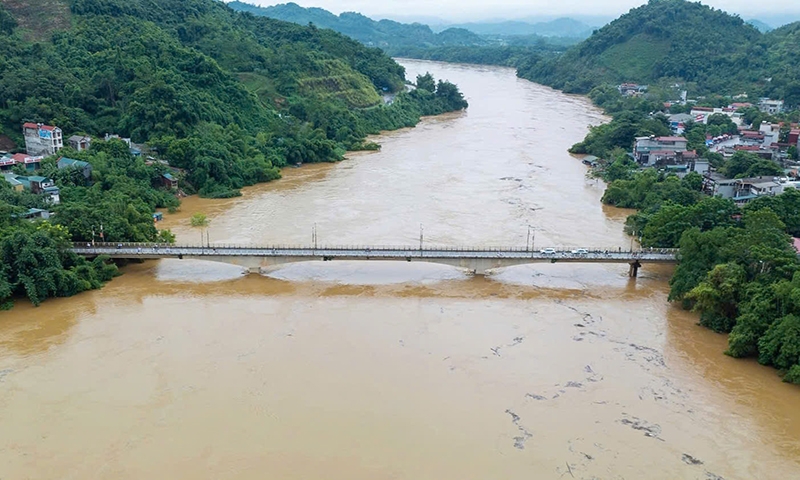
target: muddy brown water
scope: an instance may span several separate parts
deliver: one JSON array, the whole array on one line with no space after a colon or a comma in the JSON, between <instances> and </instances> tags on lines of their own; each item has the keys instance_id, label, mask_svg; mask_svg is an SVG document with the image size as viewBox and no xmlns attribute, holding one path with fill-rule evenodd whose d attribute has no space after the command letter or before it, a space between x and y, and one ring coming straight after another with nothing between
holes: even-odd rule
<instances>
[{"instance_id":1,"label":"muddy brown water","mask_svg":"<svg viewBox=\"0 0 800 480\"><path fill-rule=\"evenodd\" d=\"M203 262L167 260L130 266L103 290L0 313L0 479L268 478L285 479L528 479L532 478L673 479L800 479L800 389L781 383L773 370L723 356L725 338L696 326L697 317L667 304L669 267L645 267L637 281L627 279L627 265L539 265L508 268L488 278L473 278L449 267L410 263L311 263L290 265L263 276L243 276L237 267ZM320 244L417 244L422 223L425 243L448 245L525 245L528 225L535 229L535 248L558 246L625 248L631 244L621 231L626 212L600 206L603 185L585 178L585 167L565 150L604 118L587 101L521 80L509 69L403 61L411 74L428 71L459 84L471 103L468 112L427 119L416 128L380 135L381 153L354 154L341 163L286 170L284 180L247 189L243 197L226 200L186 199L180 212L163 220L185 242L199 242L199 232L187 226L190 214L201 210L211 217L210 240L217 243L309 243L315 222Z\"/></svg>"}]
</instances>

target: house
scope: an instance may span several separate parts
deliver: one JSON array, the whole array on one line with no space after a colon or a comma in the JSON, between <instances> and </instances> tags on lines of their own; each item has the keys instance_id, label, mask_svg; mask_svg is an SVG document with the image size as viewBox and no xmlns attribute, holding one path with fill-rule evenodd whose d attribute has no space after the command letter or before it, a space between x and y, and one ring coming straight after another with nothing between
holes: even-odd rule
<instances>
[{"instance_id":1,"label":"house","mask_svg":"<svg viewBox=\"0 0 800 480\"><path fill-rule=\"evenodd\" d=\"M706 175L710 170L710 163L706 160L698 160L694 161L688 161L685 163L679 163L664 166L664 170L668 173L673 173L682 178L692 172L695 172L701 175Z\"/></svg>"},{"instance_id":2,"label":"house","mask_svg":"<svg viewBox=\"0 0 800 480\"><path fill-rule=\"evenodd\" d=\"M782 112L784 107L784 100L772 100L768 98L761 98L758 106L760 111L773 115L778 114Z\"/></svg>"},{"instance_id":3,"label":"house","mask_svg":"<svg viewBox=\"0 0 800 480\"><path fill-rule=\"evenodd\" d=\"M33 157L29 155L19 153L12 155L6 155L0 158L0 170L9 170L16 165L23 165L27 171L33 171L39 169L42 157Z\"/></svg>"},{"instance_id":4,"label":"house","mask_svg":"<svg viewBox=\"0 0 800 480\"><path fill-rule=\"evenodd\" d=\"M161 175L162 185L170 189L178 189L178 181L171 173L165 173Z\"/></svg>"},{"instance_id":5,"label":"house","mask_svg":"<svg viewBox=\"0 0 800 480\"><path fill-rule=\"evenodd\" d=\"M729 179L718 173L714 172L708 172L704 175L703 184L703 192L712 196L718 196L724 198L733 198L734 192L735 179Z\"/></svg>"},{"instance_id":6,"label":"house","mask_svg":"<svg viewBox=\"0 0 800 480\"><path fill-rule=\"evenodd\" d=\"M104 137L105 142L112 140L113 139L121 140L127 144L130 149L131 145L131 139L129 138L123 138L116 134L110 134L106 133Z\"/></svg>"},{"instance_id":7,"label":"house","mask_svg":"<svg viewBox=\"0 0 800 480\"><path fill-rule=\"evenodd\" d=\"M797 147L800 146L800 129L791 129L789 134L788 137L788 143Z\"/></svg>"},{"instance_id":8,"label":"house","mask_svg":"<svg viewBox=\"0 0 800 480\"><path fill-rule=\"evenodd\" d=\"M756 155L764 159L769 160L776 160L779 149L770 147L768 148L763 146L753 145L737 145L733 147L733 153L739 151L743 151L751 153Z\"/></svg>"},{"instance_id":9,"label":"house","mask_svg":"<svg viewBox=\"0 0 800 480\"><path fill-rule=\"evenodd\" d=\"M696 118L692 115L683 113L681 114L675 114L669 115L668 119L672 130L674 134L678 135L682 134L685 130L685 125L690 122L694 122Z\"/></svg>"},{"instance_id":10,"label":"house","mask_svg":"<svg viewBox=\"0 0 800 480\"><path fill-rule=\"evenodd\" d=\"M10 184L13 190L19 192L23 191L24 189L23 183L16 179L16 175L12 174L3 174L2 176L5 181Z\"/></svg>"},{"instance_id":11,"label":"house","mask_svg":"<svg viewBox=\"0 0 800 480\"><path fill-rule=\"evenodd\" d=\"M772 177L761 176L741 179L735 179L733 201L738 204L744 204L755 198L762 196L772 196L782 194L785 187L781 183L778 178Z\"/></svg>"},{"instance_id":12,"label":"house","mask_svg":"<svg viewBox=\"0 0 800 480\"><path fill-rule=\"evenodd\" d=\"M73 168L80 169L86 179L90 179L92 172L92 166L87 162L72 159L65 157L60 157L57 162L58 169Z\"/></svg>"},{"instance_id":13,"label":"house","mask_svg":"<svg viewBox=\"0 0 800 480\"><path fill-rule=\"evenodd\" d=\"M91 137L87 136L73 135L68 140L68 144L74 149L80 152L81 151L88 150L92 141Z\"/></svg>"},{"instance_id":14,"label":"house","mask_svg":"<svg viewBox=\"0 0 800 480\"><path fill-rule=\"evenodd\" d=\"M640 85L633 83L624 83L618 86L618 91L624 96L635 96L643 94L647 91L648 87L647 85Z\"/></svg>"},{"instance_id":15,"label":"house","mask_svg":"<svg viewBox=\"0 0 800 480\"><path fill-rule=\"evenodd\" d=\"M46 196L48 201L53 204L60 204L60 191L51 179L40 176L16 176L15 179L21 183L24 189L29 190L35 194L40 194Z\"/></svg>"},{"instance_id":16,"label":"house","mask_svg":"<svg viewBox=\"0 0 800 480\"><path fill-rule=\"evenodd\" d=\"M655 161L651 161L649 157L651 152L657 152L662 153L666 151L677 152L686 152L688 141L683 137L657 137L651 136L649 137L637 137L634 148L634 157L638 162L643 164L654 165Z\"/></svg>"},{"instance_id":17,"label":"house","mask_svg":"<svg viewBox=\"0 0 800 480\"><path fill-rule=\"evenodd\" d=\"M23 214L22 213L22 218L30 220L41 219L49 219L51 215L50 211L35 208L31 208Z\"/></svg>"},{"instance_id":18,"label":"house","mask_svg":"<svg viewBox=\"0 0 800 480\"><path fill-rule=\"evenodd\" d=\"M25 140L27 154L33 156L44 156L53 155L63 147L63 138L61 129L57 127L29 122L23 125L23 133Z\"/></svg>"}]
</instances>

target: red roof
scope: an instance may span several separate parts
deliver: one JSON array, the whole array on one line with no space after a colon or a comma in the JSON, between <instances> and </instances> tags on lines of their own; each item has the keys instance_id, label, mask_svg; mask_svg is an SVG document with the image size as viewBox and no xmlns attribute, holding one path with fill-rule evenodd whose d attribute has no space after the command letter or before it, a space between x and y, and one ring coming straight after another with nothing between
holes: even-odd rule
<instances>
[{"instance_id":1,"label":"red roof","mask_svg":"<svg viewBox=\"0 0 800 480\"><path fill-rule=\"evenodd\" d=\"M757 146L736 145L734 148L735 150L754 151L760 151L761 147Z\"/></svg>"},{"instance_id":2,"label":"red roof","mask_svg":"<svg viewBox=\"0 0 800 480\"><path fill-rule=\"evenodd\" d=\"M672 136L674 137L657 137L656 140L660 142L671 142L686 141L686 138L682 137Z\"/></svg>"},{"instance_id":3,"label":"red roof","mask_svg":"<svg viewBox=\"0 0 800 480\"><path fill-rule=\"evenodd\" d=\"M666 155L673 156L677 153L671 150L656 150L654 151L650 151L649 154L658 156L659 155Z\"/></svg>"},{"instance_id":4,"label":"red roof","mask_svg":"<svg viewBox=\"0 0 800 480\"><path fill-rule=\"evenodd\" d=\"M26 122L28 123L24 123L23 127L25 128L38 129L38 125L34 123L30 122Z\"/></svg>"},{"instance_id":5,"label":"red roof","mask_svg":"<svg viewBox=\"0 0 800 480\"><path fill-rule=\"evenodd\" d=\"M795 249L799 252L800 252L800 238L793 237L793 245Z\"/></svg>"},{"instance_id":6,"label":"red roof","mask_svg":"<svg viewBox=\"0 0 800 480\"><path fill-rule=\"evenodd\" d=\"M694 107L693 106L692 111L714 112L713 111L715 110L713 108L707 107Z\"/></svg>"},{"instance_id":7,"label":"red roof","mask_svg":"<svg viewBox=\"0 0 800 480\"><path fill-rule=\"evenodd\" d=\"M40 128L43 130L53 131L57 128L52 126L46 125L42 125Z\"/></svg>"}]
</instances>

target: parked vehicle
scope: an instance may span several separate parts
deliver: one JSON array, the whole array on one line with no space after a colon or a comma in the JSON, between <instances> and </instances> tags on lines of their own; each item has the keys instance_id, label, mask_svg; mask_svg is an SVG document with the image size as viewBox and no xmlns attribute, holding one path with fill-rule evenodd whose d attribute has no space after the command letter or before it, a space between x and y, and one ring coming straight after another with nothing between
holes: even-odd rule
<instances>
[{"instance_id":1,"label":"parked vehicle","mask_svg":"<svg viewBox=\"0 0 800 480\"><path fill-rule=\"evenodd\" d=\"M552 248L546 248L539 251L543 254L549 255L551 254L555 254L556 252L556 250Z\"/></svg>"},{"instance_id":2,"label":"parked vehicle","mask_svg":"<svg viewBox=\"0 0 800 480\"><path fill-rule=\"evenodd\" d=\"M587 249L580 248L578 249L572 250L572 253L575 254L581 255L585 255L589 253Z\"/></svg>"}]
</instances>

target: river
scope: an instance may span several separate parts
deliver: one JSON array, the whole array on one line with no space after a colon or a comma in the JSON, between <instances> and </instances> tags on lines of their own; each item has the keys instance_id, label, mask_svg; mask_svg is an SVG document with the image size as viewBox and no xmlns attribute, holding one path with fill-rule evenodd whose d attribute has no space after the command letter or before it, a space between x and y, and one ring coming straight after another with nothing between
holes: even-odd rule
<instances>
[{"instance_id":1,"label":"river","mask_svg":"<svg viewBox=\"0 0 800 480\"><path fill-rule=\"evenodd\" d=\"M774 370L724 356L725 338L698 327L696 316L667 304L669 268L645 266L637 280L627 278L627 265L533 265L505 269L488 278L472 277L450 267L410 263L298 263L261 275L243 276L237 267L196 261L165 260L130 266L103 290L0 313L0 479L69 479L212 478L462 480L554 478L605 479L737 479L798 478L800 468L800 389L781 383ZM535 247L630 247L622 231L626 212L601 206L602 185L585 177L585 167L565 151L604 117L588 101L518 79L511 69L403 61L411 77L426 70L457 83L470 101L469 111L424 120L419 127L380 135L381 152L351 154L343 163L287 169L281 181L246 189L242 197L224 200L185 199L181 212L166 216L162 226L172 228L180 241L197 242L201 233L188 227L188 216L199 211L209 214L211 243L310 243L315 223L320 244L418 244L456 245L524 245L531 225Z\"/></svg>"}]
</instances>

